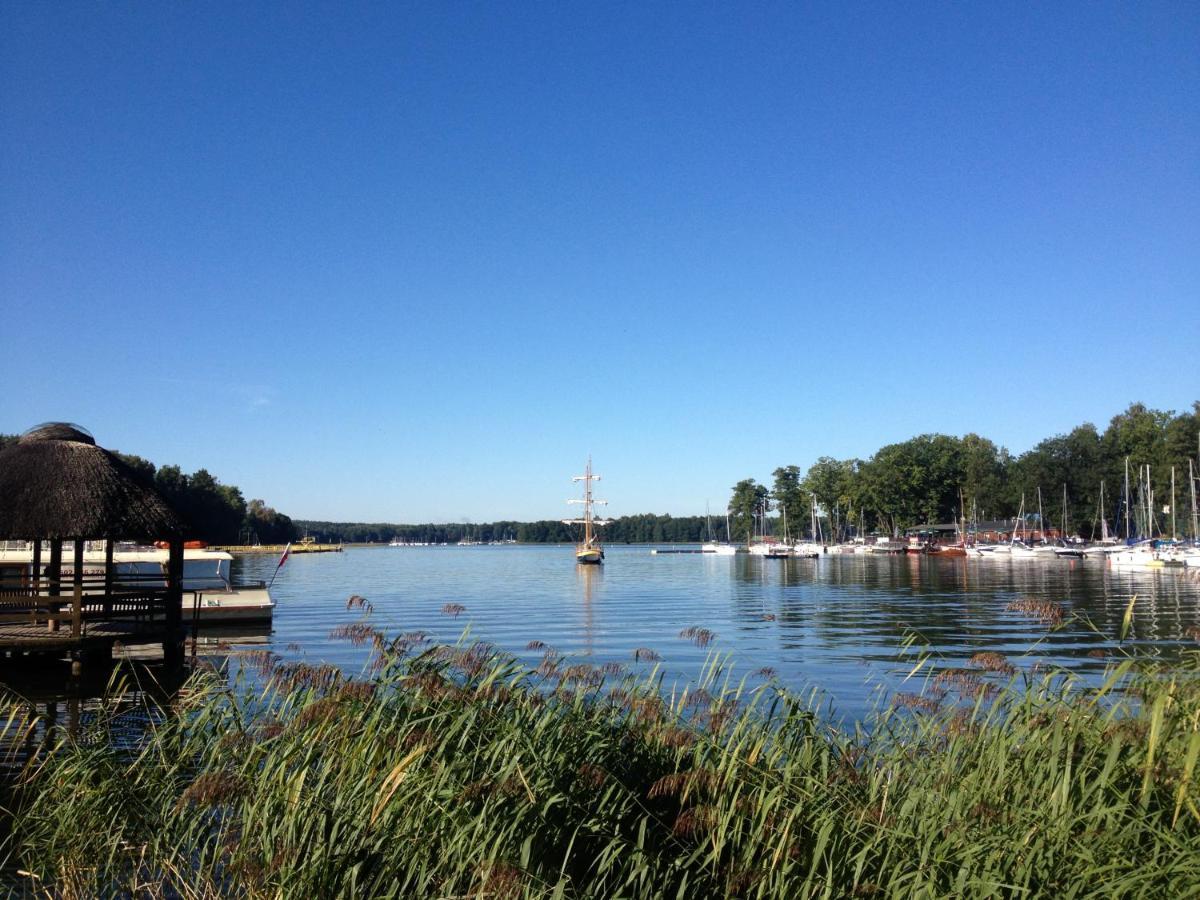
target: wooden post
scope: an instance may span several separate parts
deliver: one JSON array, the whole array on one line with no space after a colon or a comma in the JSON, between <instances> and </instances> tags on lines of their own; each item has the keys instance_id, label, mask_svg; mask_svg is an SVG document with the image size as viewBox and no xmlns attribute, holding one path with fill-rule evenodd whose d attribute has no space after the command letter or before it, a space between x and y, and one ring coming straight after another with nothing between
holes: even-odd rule
<instances>
[{"instance_id":1,"label":"wooden post","mask_svg":"<svg viewBox=\"0 0 1200 900\"><path fill-rule=\"evenodd\" d=\"M62 544L62 539L52 539L50 543L50 563L47 571L48 597L53 598L61 596ZM59 631L59 624L56 618L50 618L48 622L48 631L53 632ZM57 614L58 610L57 604L51 598L48 608L52 614Z\"/></svg>"},{"instance_id":2,"label":"wooden post","mask_svg":"<svg viewBox=\"0 0 1200 900\"><path fill-rule=\"evenodd\" d=\"M72 637L78 639L82 634L82 606L84 567L84 540L77 538L74 542L73 565L74 565L73 578L72 623Z\"/></svg>"},{"instance_id":3,"label":"wooden post","mask_svg":"<svg viewBox=\"0 0 1200 900\"><path fill-rule=\"evenodd\" d=\"M39 539L34 541L33 548L31 580L30 582L31 594L35 598L40 594L40 590L42 583L42 541Z\"/></svg>"},{"instance_id":4,"label":"wooden post","mask_svg":"<svg viewBox=\"0 0 1200 900\"><path fill-rule=\"evenodd\" d=\"M164 660L168 666L175 666L182 662L182 590L184 547L182 538L173 538L169 545L167 575L166 616L164 640Z\"/></svg>"},{"instance_id":5,"label":"wooden post","mask_svg":"<svg viewBox=\"0 0 1200 900\"><path fill-rule=\"evenodd\" d=\"M106 619L112 615L112 595L114 579L114 541L110 536L105 543L104 588L103 612Z\"/></svg>"}]
</instances>

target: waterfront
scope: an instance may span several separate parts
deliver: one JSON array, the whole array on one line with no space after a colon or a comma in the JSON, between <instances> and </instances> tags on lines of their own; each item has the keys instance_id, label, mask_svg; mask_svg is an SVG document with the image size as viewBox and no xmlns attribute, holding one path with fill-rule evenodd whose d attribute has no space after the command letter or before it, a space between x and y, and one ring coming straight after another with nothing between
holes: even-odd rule
<instances>
[{"instance_id":1,"label":"waterfront","mask_svg":"<svg viewBox=\"0 0 1200 900\"><path fill-rule=\"evenodd\" d=\"M336 663L352 674L365 665L369 650L329 636L337 626L358 621L362 611L346 609L346 599L354 593L371 601L371 623L391 634L425 630L433 641L454 642L468 628L471 640L488 641L535 664L543 651L525 649L535 639L583 661L632 663L638 647L656 651L668 681L693 679L711 653L729 653L739 677L769 666L784 685L797 689L818 688L834 703L837 714L858 718L868 710L879 687L896 688L912 667L919 647L926 646L941 667L964 666L977 651L1001 652L1018 667L1059 666L1089 677L1100 675L1116 650L1122 617L1132 595L1138 596L1127 648L1170 659L1196 643L1193 630L1200 626L1200 583L1193 573L1122 570L1092 560L1014 561L835 555L813 560L770 560L748 556L650 555L648 546L610 546L605 567L576 567L569 546L502 546L498 547L350 548L343 554L289 559L271 589L279 604L267 645L286 659ZM1063 605L1064 622L1056 629L1008 606L1021 598ZM270 578L275 559L242 558L235 564L242 579ZM679 636L680 632L697 625L717 635L706 648ZM456 616L442 612L447 603L466 608ZM901 646L915 634L918 642L903 656Z\"/></svg>"}]
</instances>

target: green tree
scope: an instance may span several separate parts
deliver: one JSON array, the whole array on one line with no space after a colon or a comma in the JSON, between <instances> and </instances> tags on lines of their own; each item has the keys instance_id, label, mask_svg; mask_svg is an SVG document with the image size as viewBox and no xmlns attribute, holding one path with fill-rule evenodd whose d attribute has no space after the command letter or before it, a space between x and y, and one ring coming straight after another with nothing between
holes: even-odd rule
<instances>
[{"instance_id":1,"label":"green tree","mask_svg":"<svg viewBox=\"0 0 1200 900\"><path fill-rule=\"evenodd\" d=\"M1007 451L998 447L990 440L970 432L961 439L964 499L969 513L973 505L980 519L998 518L1012 513L1010 500L1007 494L1007 471L1011 461Z\"/></svg>"},{"instance_id":2,"label":"green tree","mask_svg":"<svg viewBox=\"0 0 1200 900\"><path fill-rule=\"evenodd\" d=\"M738 482L733 488L733 492L727 508L730 516L734 536L746 535L748 541L753 535L754 516L767 507L769 492L766 486L758 484L751 477Z\"/></svg>"},{"instance_id":3,"label":"green tree","mask_svg":"<svg viewBox=\"0 0 1200 900\"><path fill-rule=\"evenodd\" d=\"M801 533L802 523L808 522L808 511L810 503L809 495L803 486L799 466L789 465L775 469L773 473L774 481L771 497L782 517L786 515L790 534L797 535Z\"/></svg>"}]
</instances>

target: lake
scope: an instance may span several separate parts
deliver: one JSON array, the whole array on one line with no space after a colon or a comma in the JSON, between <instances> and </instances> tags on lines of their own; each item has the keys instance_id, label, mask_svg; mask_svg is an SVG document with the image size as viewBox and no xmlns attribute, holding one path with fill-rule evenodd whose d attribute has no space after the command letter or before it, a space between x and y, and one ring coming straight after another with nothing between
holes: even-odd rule
<instances>
[{"instance_id":1,"label":"lake","mask_svg":"<svg viewBox=\"0 0 1200 900\"><path fill-rule=\"evenodd\" d=\"M366 664L370 650L330 636L333 629L361 618L345 604L353 593L367 598L373 607L369 622L392 635L420 630L436 641L454 642L469 628L469 640L487 641L537 664L543 651L525 649L535 639L582 661L632 663L639 647L656 651L668 681L694 679L711 653L729 654L737 674L750 676L767 666L789 688L821 690L840 716L859 717L868 711L880 689L897 689L916 660L916 647L902 655L902 645L911 635L943 666L964 666L976 651L998 651L1021 669L1054 665L1092 678L1112 660L1126 604L1137 595L1133 625L1125 646L1170 659L1196 644L1200 618L1200 578L1195 570L1155 572L1120 569L1092 560L1008 560L906 556L831 555L812 560L773 560L750 556L652 555L646 546L609 546L604 567L576 566L571 547L550 545L461 547L349 548L341 554L294 554L279 573L271 592L278 602L272 634L257 637L286 659L330 662L356 673ZM1009 605L1024 599L1062 604L1065 624L1055 629ZM235 562L235 576L270 579L276 558L242 557ZM705 649L679 635L694 625L716 634ZM456 617L442 611L449 603L465 608Z\"/></svg>"}]
</instances>

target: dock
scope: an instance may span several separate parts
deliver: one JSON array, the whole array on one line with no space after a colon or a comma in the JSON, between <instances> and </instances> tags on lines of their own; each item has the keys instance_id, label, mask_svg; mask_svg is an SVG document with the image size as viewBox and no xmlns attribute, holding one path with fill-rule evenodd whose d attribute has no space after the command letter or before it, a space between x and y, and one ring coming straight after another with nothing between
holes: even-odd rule
<instances>
[{"instance_id":1,"label":"dock","mask_svg":"<svg viewBox=\"0 0 1200 900\"><path fill-rule=\"evenodd\" d=\"M88 576L60 585L32 584L6 586L0 593L0 660L14 660L32 657L69 657L78 662L83 660L110 661L114 646L173 643L183 639L179 594L166 587L163 577L124 576L121 582L113 583L109 578Z\"/></svg>"},{"instance_id":2,"label":"dock","mask_svg":"<svg viewBox=\"0 0 1200 900\"><path fill-rule=\"evenodd\" d=\"M698 549L661 549L655 548L650 551L651 555L667 555L690 554L703 554L705 551Z\"/></svg>"},{"instance_id":3,"label":"dock","mask_svg":"<svg viewBox=\"0 0 1200 900\"><path fill-rule=\"evenodd\" d=\"M281 555L288 545L282 544L271 544L269 545L227 545L213 546L212 549L238 555ZM344 544L324 544L312 542L296 542L291 545L290 554L343 552Z\"/></svg>"}]
</instances>

